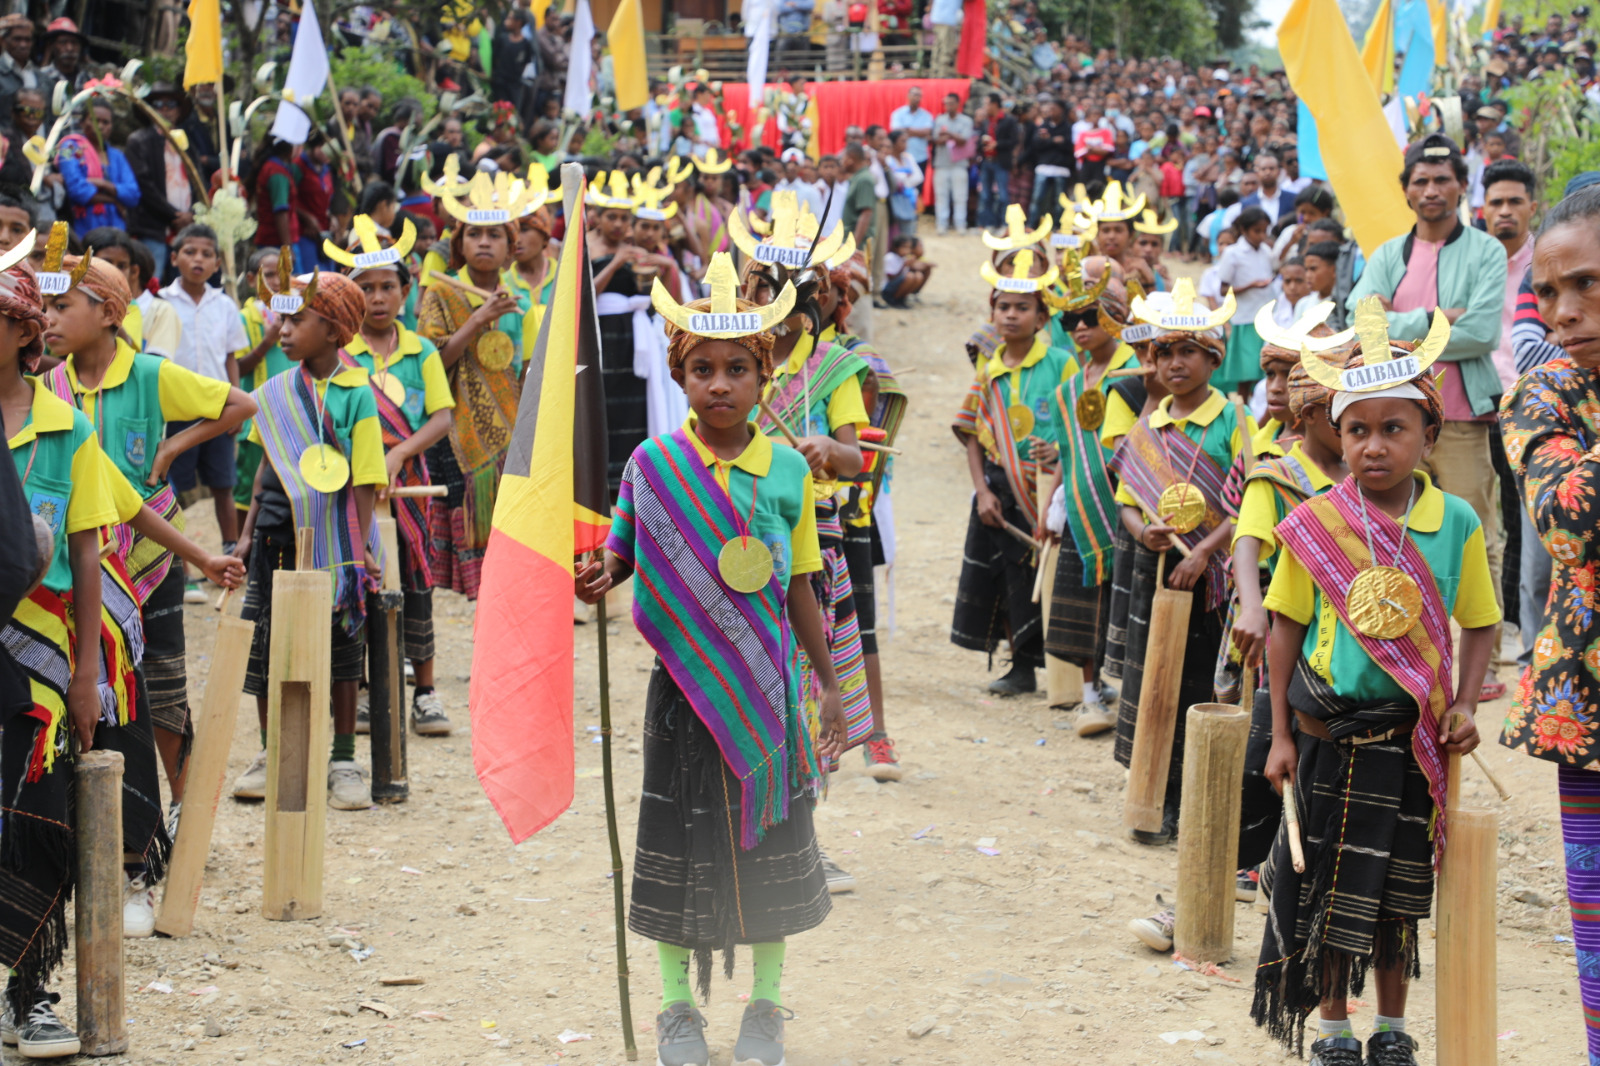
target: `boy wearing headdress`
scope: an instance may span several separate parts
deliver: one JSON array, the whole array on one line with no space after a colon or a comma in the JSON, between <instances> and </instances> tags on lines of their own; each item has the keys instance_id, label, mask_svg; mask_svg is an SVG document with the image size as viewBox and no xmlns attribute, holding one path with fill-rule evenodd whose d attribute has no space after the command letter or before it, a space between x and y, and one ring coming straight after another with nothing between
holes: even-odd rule
<instances>
[{"instance_id":1,"label":"boy wearing headdress","mask_svg":"<svg viewBox=\"0 0 1600 1066\"><path fill-rule=\"evenodd\" d=\"M1479 742L1473 715L1500 621L1480 522L1467 502L1439 491L1420 469L1445 417L1443 401L1428 369L1447 343L1450 325L1441 311L1421 345L1392 342L1376 299L1358 303L1354 322L1360 349L1340 370L1310 352L1301 357L1312 379L1333 390L1330 412L1351 475L1335 487L1298 505L1273 531L1282 549L1264 605L1273 615L1274 638L1268 651L1273 737L1265 774L1275 787L1291 789L1299 825L1281 828L1261 877L1272 904L1256 977L1252 1018L1287 1045L1299 1046L1309 1012L1321 1012L1311 1061L1325 1066L1356 1066L1364 1051L1348 1016L1347 999L1361 994L1369 972L1377 987L1375 1028L1366 1046L1366 1062L1413 1066L1415 1043L1405 1030L1406 983L1418 974L1418 921L1429 914L1434 872L1447 844L1445 757L1470 751ZM1291 865L1289 831L1304 840L1304 873ZM1458 653L1451 635L1452 618L1463 628Z\"/></svg>"}]
</instances>

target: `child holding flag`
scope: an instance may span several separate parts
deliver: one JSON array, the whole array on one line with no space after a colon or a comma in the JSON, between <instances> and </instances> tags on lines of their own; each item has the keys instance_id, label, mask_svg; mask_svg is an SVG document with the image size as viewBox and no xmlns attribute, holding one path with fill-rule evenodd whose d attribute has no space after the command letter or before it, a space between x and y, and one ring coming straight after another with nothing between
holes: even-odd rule
<instances>
[{"instance_id":1,"label":"child holding flag","mask_svg":"<svg viewBox=\"0 0 1600 1066\"><path fill-rule=\"evenodd\" d=\"M811 817L820 763L844 750L843 708L816 598L806 576L821 569L812 481L807 459L757 430L749 420L772 369L773 332L796 301L790 284L765 308L737 299L737 277L729 257L719 252L708 269L713 297L681 306L657 283L653 303L669 322L669 366L694 412L687 426L639 446L626 466L605 564L591 563L576 573L577 594L592 604L614 585L637 573L634 620L660 658L650 684L645 723L645 771L629 928L658 942L664 987L663 1008L657 1019L658 1062L664 1066L707 1066L710 1057L693 989L708 996L713 952L721 951L731 977L734 944L751 943L756 979L732 1055L736 1063L777 1066L784 1061L784 1020L780 984L787 937L818 926L831 910ZM813 740L801 712L795 639L808 654L820 683L821 735Z\"/></svg>"},{"instance_id":2,"label":"child holding flag","mask_svg":"<svg viewBox=\"0 0 1600 1066\"><path fill-rule=\"evenodd\" d=\"M264 798L266 785L267 659L272 627L271 603L274 570L296 568L296 532L309 529L312 535L314 567L333 573L331 690L334 733L328 779L329 807L346 810L366 809L372 802L367 776L355 761L356 702L365 659L364 629L367 593L382 573L381 549L372 520L376 492L387 484L382 431L367 372L342 350L359 331L366 313L362 291L344 275L324 272L290 280L289 291L279 295L297 297L298 309L284 313L280 344L296 367L270 379L255 392L261 405L251 435L264 451L249 512L235 553L250 565L243 618L256 621L244 691L256 697L264 748L234 786L234 798ZM316 619L292 619L289 624L319 624Z\"/></svg>"},{"instance_id":3,"label":"child holding flag","mask_svg":"<svg viewBox=\"0 0 1600 1066\"><path fill-rule=\"evenodd\" d=\"M324 254L347 266L365 301L365 316L359 331L344 348L367 372L382 429L389 486L430 484L425 452L449 433L455 402L436 346L405 327L399 318L412 282L404 258L415 242L415 229L408 220L398 241L385 246L370 218L356 215L352 226L360 256L325 241ZM418 735L448 735L452 728L435 687L429 527L424 500L404 496L391 501L398 532L398 564L404 595L403 616L405 652L416 674L411 726ZM357 732L366 732L365 710L358 717Z\"/></svg>"}]
</instances>

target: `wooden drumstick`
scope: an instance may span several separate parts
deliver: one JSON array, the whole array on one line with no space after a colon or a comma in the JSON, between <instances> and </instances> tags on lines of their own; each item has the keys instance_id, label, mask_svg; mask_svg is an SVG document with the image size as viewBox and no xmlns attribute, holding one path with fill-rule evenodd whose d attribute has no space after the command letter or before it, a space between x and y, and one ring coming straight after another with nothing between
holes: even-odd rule
<instances>
[{"instance_id":1,"label":"wooden drumstick","mask_svg":"<svg viewBox=\"0 0 1600 1066\"><path fill-rule=\"evenodd\" d=\"M429 275L430 284L439 283L447 285L470 295L475 295L487 301L494 299L496 294L461 281L448 274L435 272Z\"/></svg>"},{"instance_id":2,"label":"wooden drumstick","mask_svg":"<svg viewBox=\"0 0 1600 1066\"><path fill-rule=\"evenodd\" d=\"M1285 821L1293 867L1296 873L1304 873L1306 865L1300 834L1300 826L1292 781L1285 779L1282 793Z\"/></svg>"},{"instance_id":3,"label":"wooden drumstick","mask_svg":"<svg viewBox=\"0 0 1600 1066\"><path fill-rule=\"evenodd\" d=\"M765 399L760 399L758 403L759 409L781 432L790 446L798 450L800 442L794 433L769 405Z\"/></svg>"}]
</instances>

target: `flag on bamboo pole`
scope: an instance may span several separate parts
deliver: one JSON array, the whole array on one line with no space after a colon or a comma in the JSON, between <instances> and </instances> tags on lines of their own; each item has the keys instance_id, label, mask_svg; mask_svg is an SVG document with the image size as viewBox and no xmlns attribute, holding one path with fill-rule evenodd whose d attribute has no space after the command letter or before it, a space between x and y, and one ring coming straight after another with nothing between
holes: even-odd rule
<instances>
[{"instance_id":1,"label":"flag on bamboo pole","mask_svg":"<svg viewBox=\"0 0 1600 1066\"><path fill-rule=\"evenodd\" d=\"M294 36L291 54L282 94L285 103L278 107L271 130L272 136L291 144L304 144L310 131L311 122L308 110L312 101L326 89L330 73L329 57L312 0L305 0Z\"/></svg>"},{"instance_id":2,"label":"flag on bamboo pole","mask_svg":"<svg viewBox=\"0 0 1600 1066\"><path fill-rule=\"evenodd\" d=\"M1368 78L1374 89L1380 96L1394 92L1394 13L1391 0L1382 0L1369 27L1359 56ZM1343 36L1349 36L1347 27Z\"/></svg>"},{"instance_id":3,"label":"flag on bamboo pole","mask_svg":"<svg viewBox=\"0 0 1600 1066\"><path fill-rule=\"evenodd\" d=\"M1435 58L1431 13L1426 0L1404 0L1395 17L1396 51L1404 50L1404 57L1394 91L1398 97L1413 98L1430 92Z\"/></svg>"},{"instance_id":4,"label":"flag on bamboo pole","mask_svg":"<svg viewBox=\"0 0 1600 1066\"><path fill-rule=\"evenodd\" d=\"M595 31L589 0L578 0L571 32L568 69L563 98L563 108L583 116L588 116L594 98L593 83L594 72L591 44Z\"/></svg>"},{"instance_id":5,"label":"flag on bamboo pole","mask_svg":"<svg viewBox=\"0 0 1600 1066\"><path fill-rule=\"evenodd\" d=\"M198 84L221 83L223 79L222 32L220 0L190 0L187 13L191 28L185 46L186 62L183 83L185 89Z\"/></svg>"},{"instance_id":6,"label":"flag on bamboo pole","mask_svg":"<svg viewBox=\"0 0 1600 1066\"><path fill-rule=\"evenodd\" d=\"M1306 104L1316 121L1321 156L1335 194L1345 209L1348 223L1363 251L1370 257L1382 242L1407 231L1414 221L1398 181L1404 161L1336 0L1294 0L1278 29L1278 46L1293 90Z\"/></svg>"},{"instance_id":7,"label":"flag on bamboo pole","mask_svg":"<svg viewBox=\"0 0 1600 1066\"><path fill-rule=\"evenodd\" d=\"M469 697L475 771L515 843L545 827L571 804L574 785L573 713L574 653L572 617L574 555L602 547L610 526L603 396L600 385L598 326L583 214L581 166L563 166L568 224L552 299L547 307L532 354L495 506L478 601Z\"/></svg>"},{"instance_id":8,"label":"flag on bamboo pole","mask_svg":"<svg viewBox=\"0 0 1600 1066\"><path fill-rule=\"evenodd\" d=\"M1498 27L1501 8L1501 0L1487 0L1482 13L1479 29L1480 36L1486 41L1491 40Z\"/></svg>"},{"instance_id":9,"label":"flag on bamboo pole","mask_svg":"<svg viewBox=\"0 0 1600 1066\"><path fill-rule=\"evenodd\" d=\"M1448 9L1445 0L1427 0L1430 16L1431 28L1435 54L1434 59L1435 67L1448 67L1448 38L1449 28Z\"/></svg>"},{"instance_id":10,"label":"flag on bamboo pole","mask_svg":"<svg viewBox=\"0 0 1600 1066\"><path fill-rule=\"evenodd\" d=\"M612 55L615 86L615 102L618 110L625 111L645 106L649 100L649 86L646 65L644 18L640 0L621 0L608 27L607 36Z\"/></svg>"}]
</instances>

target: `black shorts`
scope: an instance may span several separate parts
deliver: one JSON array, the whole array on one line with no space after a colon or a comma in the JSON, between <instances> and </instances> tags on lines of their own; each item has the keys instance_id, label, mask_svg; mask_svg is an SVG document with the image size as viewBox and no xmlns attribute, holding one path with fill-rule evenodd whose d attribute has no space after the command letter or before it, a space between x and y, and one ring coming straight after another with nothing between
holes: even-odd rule
<instances>
[{"instance_id":1,"label":"black shorts","mask_svg":"<svg viewBox=\"0 0 1600 1066\"><path fill-rule=\"evenodd\" d=\"M221 434L179 454L175 457L168 470L168 480L175 493L181 494L193 490L198 484L208 488L234 489L236 480L236 442L231 434ZM194 422L168 424L168 438L192 426Z\"/></svg>"},{"instance_id":2,"label":"black shorts","mask_svg":"<svg viewBox=\"0 0 1600 1066\"><path fill-rule=\"evenodd\" d=\"M863 654L878 654L876 630L875 566L884 564L882 545L875 525L862 526L844 525L844 551L853 591L853 599L860 635Z\"/></svg>"}]
</instances>

